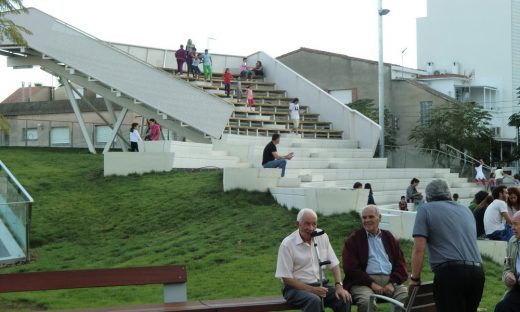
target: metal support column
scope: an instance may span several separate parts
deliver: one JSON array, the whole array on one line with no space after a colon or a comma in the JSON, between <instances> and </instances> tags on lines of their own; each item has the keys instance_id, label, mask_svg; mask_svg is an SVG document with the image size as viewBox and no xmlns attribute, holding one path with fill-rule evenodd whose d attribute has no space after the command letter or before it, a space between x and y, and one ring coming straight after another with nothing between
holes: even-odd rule
<instances>
[{"instance_id":1,"label":"metal support column","mask_svg":"<svg viewBox=\"0 0 520 312\"><path fill-rule=\"evenodd\" d=\"M91 139L88 132L80 110L72 91L71 87L68 80L63 77L62 78L65 89L74 112L77 118L85 141L87 145L89 150L92 154L96 154L96 152Z\"/></svg>"},{"instance_id":2,"label":"metal support column","mask_svg":"<svg viewBox=\"0 0 520 312\"><path fill-rule=\"evenodd\" d=\"M117 120L113 106L113 103L109 100L105 98L104 100L110 117L111 117L112 123L114 126ZM127 152L130 145L123 136L120 129L118 131L118 136L120 136L122 142L119 142L119 145L123 152Z\"/></svg>"},{"instance_id":3,"label":"metal support column","mask_svg":"<svg viewBox=\"0 0 520 312\"><path fill-rule=\"evenodd\" d=\"M111 114L112 122L110 122L97 110L95 106L72 85L71 86L72 91L77 95L77 96L81 98L81 102L82 101L90 107L109 127L113 128L112 125L116 122L116 118L114 114L113 116L113 111L108 113L110 113ZM124 144L120 144L121 148L125 151L125 147L129 147L129 144L126 139L122 134L120 130L118 134L118 135ZM107 108L108 110L108 105Z\"/></svg>"},{"instance_id":4,"label":"metal support column","mask_svg":"<svg viewBox=\"0 0 520 312\"><path fill-rule=\"evenodd\" d=\"M129 110L125 107L121 111L116 123L115 122L114 127L110 136L104 148L103 153L104 154L108 152L112 143L117 135L118 132L125 118L128 111Z\"/></svg>"}]
</instances>

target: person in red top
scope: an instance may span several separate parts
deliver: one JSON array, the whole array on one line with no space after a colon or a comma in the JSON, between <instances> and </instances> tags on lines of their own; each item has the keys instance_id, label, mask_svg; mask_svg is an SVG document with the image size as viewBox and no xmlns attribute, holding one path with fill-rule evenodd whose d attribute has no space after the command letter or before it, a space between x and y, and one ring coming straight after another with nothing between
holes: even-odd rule
<instances>
[{"instance_id":1,"label":"person in red top","mask_svg":"<svg viewBox=\"0 0 520 312\"><path fill-rule=\"evenodd\" d=\"M230 95L230 92L232 75L229 70L229 68L226 68L223 76L225 89L226 95L229 99Z\"/></svg>"},{"instance_id":2,"label":"person in red top","mask_svg":"<svg viewBox=\"0 0 520 312\"><path fill-rule=\"evenodd\" d=\"M404 256L398 242L390 232L379 228L381 217L378 207L374 205L369 205L362 210L362 221L363 227L350 235L345 241L342 254L345 277L344 286L351 294L354 302L358 307L359 312L367 312L370 305L375 305L369 301L370 295L375 294L384 295L402 302L407 298L407 288L401 284L408 279L407 267Z\"/></svg>"},{"instance_id":3,"label":"person in red top","mask_svg":"<svg viewBox=\"0 0 520 312\"><path fill-rule=\"evenodd\" d=\"M161 137L160 132L161 134L161 130L160 127L157 123L155 119L151 118L150 120L149 118L150 126L150 140L153 141L159 141Z\"/></svg>"}]
</instances>

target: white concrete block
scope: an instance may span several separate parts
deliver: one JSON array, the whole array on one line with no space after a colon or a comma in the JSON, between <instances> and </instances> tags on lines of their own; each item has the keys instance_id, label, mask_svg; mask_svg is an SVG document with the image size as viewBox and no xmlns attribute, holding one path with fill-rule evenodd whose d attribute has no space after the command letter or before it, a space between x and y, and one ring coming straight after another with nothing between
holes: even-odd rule
<instances>
[{"instance_id":1,"label":"white concrete block","mask_svg":"<svg viewBox=\"0 0 520 312\"><path fill-rule=\"evenodd\" d=\"M507 242L503 241L485 240L476 240L481 254L491 257L497 264L503 265L506 256L506 252Z\"/></svg>"},{"instance_id":2,"label":"white concrete block","mask_svg":"<svg viewBox=\"0 0 520 312\"><path fill-rule=\"evenodd\" d=\"M303 208L310 208L325 215L329 215L337 213L343 213L354 210L362 209L361 206L365 206L368 195L368 190L337 189L315 188L296 189L284 188L270 188L271 193L280 204L290 208L302 209Z\"/></svg>"},{"instance_id":3,"label":"white concrete block","mask_svg":"<svg viewBox=\"0 0 520 312\"><path fill-rule=\"evenodd\" d=\"M278 187L289 187L293 188L296 187L300 187L301 180L298 178L294 178L282 177L284 178L280 178L278 182Z\"/></svg>"},{"instance_id":4,"label":"white concrete block","mask_svg":"<svg viewBox=\"0 0 520 312\"><path fill-rule=\"evenodd\" d=\"M224 191L227 191L235 189L240 189L252 191L261 191L265 192L269 190L269 188L278 186L279 175L273 176L264 175L264 177L259 177L259 170L272 170L270 169L246 168L224 168L223 181L223 185Z\"/></svg>"},{"instance_id":5,"label":"white concrete block","mask_svg":"<svg viewBox=\"0 0 520 312\"><path fill-rule=\"evenodd\" d=\"M140 174L155 171L159 172L164 171L171 171L173 167L174 153L164 152L152 153L154 152L140 153L109 152L104 154L104 176L115 175L127 175L133 173Z\"/></svg>"}]
</instances>

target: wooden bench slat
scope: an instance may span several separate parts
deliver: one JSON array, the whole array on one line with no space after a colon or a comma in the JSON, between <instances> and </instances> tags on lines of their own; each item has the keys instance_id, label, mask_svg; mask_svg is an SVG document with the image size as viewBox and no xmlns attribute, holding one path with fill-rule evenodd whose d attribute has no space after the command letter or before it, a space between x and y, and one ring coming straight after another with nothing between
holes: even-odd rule
<instances>
[{"instance_id":1,"label":"wooden bench slat","mask_svg":"<svg viewBox=\"0 0 520 312\"><path fill-rule=\"evenodd\" d=\"M284 310L297 309L286 302L282 296L273 296L269 297L245 298L232 299L216 300L208 300L202 301L204 304L215 309L217 311L227 312L244 311L252 312L271 311L277 311Z\"/></svg>"},{"instance_id":2,"label":"wooden bench slat","mask_svg":"<svg viewBox=\"0 0 520 312\"><path fill-rule=\"evenodd\" d=\"M215 300L194 301L177 303L150 305L145 305L125 307L78 309L72 310L65 310L60 312L175 312L186 311L217 312L238 312L236 311L251 312L280 311L286 310L299 309L286 303L282 296L270 296L268 297L246 298Z\"/></svg>"},{"instance_id":3,"label":"wooden bench slat","mask_svg":"<svg viewBox=\"0 0 520 312\"><path fill-rule=\"evenodd\" d=\"M101 269L77 270L50 272L35 272L4 274L0 274L0 293L13 292L50 290L82 288L105 287L135 285L185 283L187 279L186 266L168 266Z\"/></svg>"},{"instance_id":4,"label":"wooden bench slat","mask_svg":"<svg viewBox=\"0 0 520 312\"><path fill-rule=\"evenodd\" d=\"M103 308L71 309L73 310L60 310L60 312L169 312L190 311L213 312L216 310L205 305L199 301L191 301L187 302L164 304L156 304L140 305L119 307Z\"/></svg>"}]
</instances>

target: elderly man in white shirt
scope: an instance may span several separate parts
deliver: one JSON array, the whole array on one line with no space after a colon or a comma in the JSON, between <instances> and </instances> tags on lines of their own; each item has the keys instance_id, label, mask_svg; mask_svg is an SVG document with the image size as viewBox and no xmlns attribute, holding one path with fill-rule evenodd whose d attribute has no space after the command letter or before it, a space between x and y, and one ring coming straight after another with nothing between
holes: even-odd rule
<instances>
[{"instance_id":1,"label":"elderly man in white shirt","mask_svg":"<svg viewBox=\"0 0 520 312\"><path fill-rule=\"evenodd\" d=\"M298 229L285 238L282 242L279 249L275 277L281 279L283 283L283 295L288 303L301 308L305 312L316 312L323 311L323 305L331 308L336 312L350 312L351 296L349 292L343 288L339 262L331 246L327 235L325 234L315 237L321 261L327 260L331 263L325 266L332 271L335 282L335 288L324 283L321 287L320 278L320 270L317 256L312 240L312 233L317 230L317 215L313 210L306 208L298 212L297 221Z\"/></svg>"}]
</instances>

